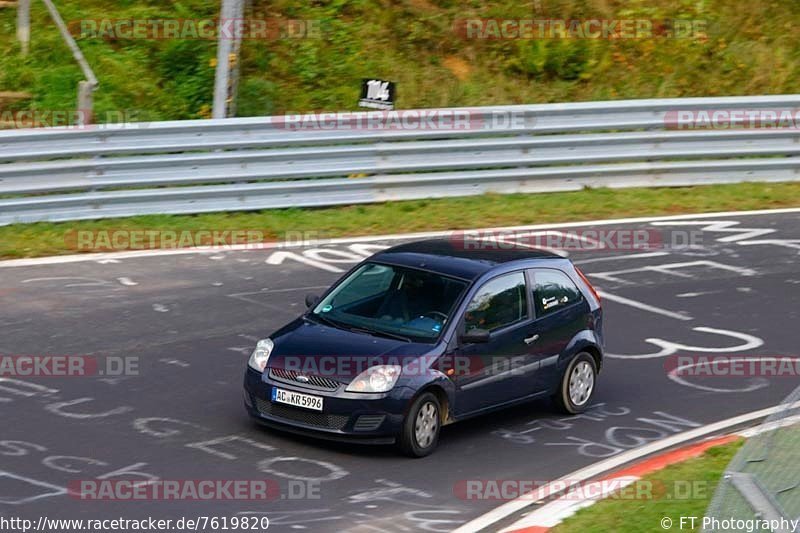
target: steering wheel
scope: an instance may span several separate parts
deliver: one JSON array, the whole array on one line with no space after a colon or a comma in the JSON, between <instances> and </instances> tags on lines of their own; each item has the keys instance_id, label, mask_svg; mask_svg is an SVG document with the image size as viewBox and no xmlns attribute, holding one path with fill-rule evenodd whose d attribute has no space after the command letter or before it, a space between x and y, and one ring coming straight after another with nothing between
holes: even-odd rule
<instances>
[{"instance_id":1,"label":"steering wheel","mask_svg":"<svg viewBox=\"0 0 800 533\"><path fill-rule=\"evenodd\" d=\"M445 313L437 311L429 311L422 314L421 317L427 317L435 319L434 316L430 316L430 315L434 315L440 317L441 317L442 324L443 323L447 321L448 317Z\"/></svg>"}]
</instances>

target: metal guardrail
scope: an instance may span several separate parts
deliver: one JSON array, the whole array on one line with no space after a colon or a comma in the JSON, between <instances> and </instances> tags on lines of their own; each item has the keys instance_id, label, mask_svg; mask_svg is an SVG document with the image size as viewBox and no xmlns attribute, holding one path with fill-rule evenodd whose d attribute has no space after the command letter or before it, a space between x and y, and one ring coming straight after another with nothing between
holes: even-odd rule
<instances>
[{"instance_id":1,"label":"metal guardrail","mask_svg":"<svg viewBox=\"0 0 800 533\"><path fill-rule=\"evenodd\" d=\"M800 445L800 386L782 402L781 409L766 419L755 435L749 438L728 466L707 510L702 529L703 533L714 533L737 530L771 533L800 533Z\"/></svg>"},{"instance_id":2,"label":"metal guardrail","mask_svg":"<svg viewBox=\"0 0 800 533\"><path fill-rule=\"evenodd\" d=\"M541 192L595 187L663 186L746 181L783 181L799 179L800 128L701 130L670 130L666 122L676 111L800 110L800 95L644 100L453 109L446 112L470 117L471 129L358 130L345 123L332 130L296 130L282 117L267 117L0 131L0 225L47 220L57 221L166 213L185 213L349 204L480 194L487 192ZM497 126L498 118L514 117L514 125Z\"/></svg>"}]
</instances>

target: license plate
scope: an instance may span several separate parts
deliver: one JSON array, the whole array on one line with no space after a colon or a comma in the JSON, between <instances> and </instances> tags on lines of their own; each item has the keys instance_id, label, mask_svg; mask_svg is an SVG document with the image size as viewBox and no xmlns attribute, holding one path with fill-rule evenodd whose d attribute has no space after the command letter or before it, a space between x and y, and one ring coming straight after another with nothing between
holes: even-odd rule
<instances>
[{"instance_id":1,"label":"license plate","mask_svg":"<svg viewBox=\"0 0 800 533\"><path fill-rule=\"evenodd\" d=\"M292 391L272 387L271 398L272 402L282 403L294 406L318 411L322 411L323 407L323 398L318 396L314 396Z\"/></svg>"}]
</instances>

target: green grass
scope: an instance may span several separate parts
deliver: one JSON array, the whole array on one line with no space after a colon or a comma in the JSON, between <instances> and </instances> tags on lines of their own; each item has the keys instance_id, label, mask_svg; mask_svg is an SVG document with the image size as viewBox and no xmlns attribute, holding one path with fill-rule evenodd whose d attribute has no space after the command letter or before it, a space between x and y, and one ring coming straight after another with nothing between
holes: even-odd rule
<instances>
[{"instance_id":1,"label":"green grass","mask_svg":"<svg viewBox=\"0 0 800 533\"><path fill-rule=\"evenodd\" d=\"M653 499L611 498L597 502L593 506L581 510L558 526L550 530L556 533L605 533L611 531L618 533L638 533L652 531L666 531L660 526L662 518L667 517L673 520L672 530L679 531L680 517L696 516L698 529L716 487L723 473L733 457L742 445L743 441L737 441L732 443L708 449L703 455L669 467L644 477L643 481L653 482L653 487L685 487L690 483L695 489L690 493L683 493L681 497L667 497L666 491L653 490ZM683 531L689 530L685 525Z\"/></svg>"},{"instance_id":2,"label":"green grass","mask_svg":"<svg viewBox=\"0 0 800 533\"><path fill-rule=\"evenodd\" d=\"M398 82L398 108L406 108L692 96L800 93L800 2L771 0L527 0L313 0L255 0L246 17L313 20L319 25L318 37L244 41L241 55L242 77L238 107L240 116L355 108L362 77L380 77ZM207 118L212 100L215 42L206 40L140 40L87 37L77 39L101 83L95 95L97 115L101 121L107 112L126 112L143 120ZM15 38L15 9L0 9L0 90L28 90L34 95L33 101L15 105L42 110L74 110L80 72L40 2L32 2L32 54L22 59ZM664 19L701 20L707 27L706 34L691 38L522 40L465 39L453 30L457 20L479 18L533 19ZM66 22L93 19L209 18L218 16L219 0L114 0L60 0L57 4Z\"/></svg>"},{"instance_id":3,"label":"green grass","mask_svg":"<svg viewBox=\"0 0 800 533\"><path fill-rule=\"evenodd\" d=\"M75 253L64 236L71 230L145 229L184 230L260 230L268 237L280 238L290 232L319 232L319 238L452 229L462 229L638 216L789 207L800 207L800 183L744 183L678 188L587 189L575 192L534 194L488 195L468 197L314 209L291 209L175 216L161 215L91 221L21 224L0 227L0 258L16 258Z\"/></svg>"}]
</instances>

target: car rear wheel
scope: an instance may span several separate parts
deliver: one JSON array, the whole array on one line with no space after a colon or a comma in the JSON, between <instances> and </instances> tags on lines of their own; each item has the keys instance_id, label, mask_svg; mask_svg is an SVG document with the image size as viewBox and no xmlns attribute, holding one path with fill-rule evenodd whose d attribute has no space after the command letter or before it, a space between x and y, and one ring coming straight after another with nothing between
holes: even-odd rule
<instances>
[{"instance_id":1,"label":"car rear wheel","mask_svg":"<svg viewBox=\"0 0 800 533\"><path fill-rule=\"evenodd\" d=\"M554 398L560 410L570 414L576 414L586 410L594 393L596 381L597 371L595 360L591 355L585 352L581 352L572 359L563 376L557 393Z\"/></svg>"},{"instance_id":2,"label":"car rear wheel","mask_svg":"<svg viewBox=\"0 0 800 533\"><path fill-rule=\"evenodd\" d=\"M441 426L440 412L441 408L440 402L434 394L427 392L416 398L412 404L404 421L402 430L399 439L399 446L403 453L412 457L424 457L433 452L437 445Z\"/></svg>"}]
</instances>

